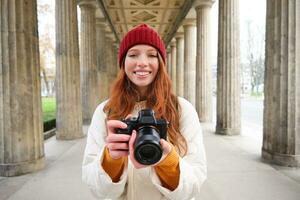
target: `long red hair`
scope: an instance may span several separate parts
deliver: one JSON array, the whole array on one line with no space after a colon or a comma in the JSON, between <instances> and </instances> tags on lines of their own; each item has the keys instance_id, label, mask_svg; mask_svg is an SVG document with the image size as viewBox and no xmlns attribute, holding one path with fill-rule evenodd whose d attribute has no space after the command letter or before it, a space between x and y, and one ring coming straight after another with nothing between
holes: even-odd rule
<instances>
[{"instance_id":1,"label":"long red hair","mask_svg":"<svg viewBox=\"0 0 300 200\"><path fill-rule=\"evenodd\" d=\"M181 110L178 100L172 90L172 84L170 79L167 73L165 65L159 53L158 54L159 66L157 74L154 80L148 88L146 100L146 107L154 110L156 118L161 118L165 119L169 122L167 138L170 143L174 145L178 153L182 156L186 154L187 150L187 143L185 139L182 135L179 130L179 121ZM110 97L107 104L105 105L104 110L107 114L107 119L119 119L124 118L131 113L137 101L140 101L140 95L138 91L132 82L128 78L125 72L124 65L124 59L123 63L113 84L110 93Z\"/></svg>"}]
</instances>

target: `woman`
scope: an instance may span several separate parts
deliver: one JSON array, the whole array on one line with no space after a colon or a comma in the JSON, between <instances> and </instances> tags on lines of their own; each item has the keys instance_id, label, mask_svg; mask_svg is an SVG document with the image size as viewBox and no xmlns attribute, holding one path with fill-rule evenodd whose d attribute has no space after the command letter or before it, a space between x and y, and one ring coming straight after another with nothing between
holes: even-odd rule
<instances>
[{"instance_id":1,"label":"woman","mask_svg":"<svg viewBox=\"0 0 300 200\"><path fill-rule=\"evenodd\" d=\"M200 188L206 177L206 161L202 137L202 131L196 111L190 103L181 97L176 97L171 90L171 82L167 74L165 65L166 61L166 50L163 42L157 32L144 23L136 27L127 33L120 44L119 53L119 60L120 70L111 91L110 99L98 105L89 128L82 169L83 181L87 183L95 194L101 199L153 200L168 199L184 200L196 199L200 192ZM157 162L150 165L144 165L137 161L134 155L134 144L137 132L133 130L131 134L117 134L117 130L126 128L127 124L119 120L125 118L130 119L137 116L139 111L146 108L154 109L155 118L162 118L169 122L166 139L160 139L160 144L162 151L162 158Z\"/></svg>"}]
</instances>

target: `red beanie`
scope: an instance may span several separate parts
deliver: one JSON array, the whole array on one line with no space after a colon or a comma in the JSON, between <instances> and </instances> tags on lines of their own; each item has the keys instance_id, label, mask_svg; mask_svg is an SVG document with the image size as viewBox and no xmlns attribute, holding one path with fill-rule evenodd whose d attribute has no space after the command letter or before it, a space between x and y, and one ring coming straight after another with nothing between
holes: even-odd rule
<instances>
[{"instance_id":1,"label":"red beanie","mask_svg":"<svg viewBox=\"0 0 300 200\"><path fill-rule=\"evenodd\" d=\"M131 30L125 35L120 44L118 55L119 66L121 67L122 61L128 50L133 46L139 44L147 44L152 46L156 48L159 52L165 64L166 62L166 51L164 43L158 33L153 29L149 26L145 24L140 24L142 25L137 26Z\"/></svg>"}]
</instances>

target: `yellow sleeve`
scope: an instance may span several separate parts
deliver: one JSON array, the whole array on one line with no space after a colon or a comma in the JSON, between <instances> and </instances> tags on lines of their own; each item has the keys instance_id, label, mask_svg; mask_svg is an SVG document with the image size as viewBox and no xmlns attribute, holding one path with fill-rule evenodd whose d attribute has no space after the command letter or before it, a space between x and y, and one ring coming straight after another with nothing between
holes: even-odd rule
<instances>
[{"instance_id":1,"label":"yellow sleeve","mask_svg":"<svg viewBox=\"0 0 300 200\"><path fill-rule=\"evenodd\" d=\"M111 178L113 182L117 182L119 181L126 163L127 163L128 158L127 157L123 157L118 159L114 159L111 157L107 148L105 148L104 153L103 161L102 162L102 166L104 170Z\"/></svg>"},{"instance_id":2,"label":"yellow sleeve","mask_svg":"<svg viewBox=\"0 0 300 200\"><path fill-rule=\"evenodd\" d=\"M174 147L172 147L172 150L166 158L157 165L155 166L154 167L158 176L160 179L163 187L165 187L172 191L176 189L179 183L180 170L179 165L179 156L176 151Z\"/></svg>"}]
</instances>

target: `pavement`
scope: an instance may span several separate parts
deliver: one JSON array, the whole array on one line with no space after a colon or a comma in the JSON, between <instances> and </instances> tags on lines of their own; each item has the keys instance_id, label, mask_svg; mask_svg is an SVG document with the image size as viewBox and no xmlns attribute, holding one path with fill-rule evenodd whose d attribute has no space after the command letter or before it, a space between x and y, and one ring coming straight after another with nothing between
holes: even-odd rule
<instances>
[{"instance_id":1,"label":"pavement","mask_svg":"<svg viewBox=\"0 0 300 200\"><path fill-rule=\"evenodd\" d=\"M202 188L200 200L207 200L300 200L300 169L295 168L281 167L263 162L261 159L261 138L257 137L257 130L244 124L242 135L234 136L223 136L214 134L214 124L202 124L208 164L208 178ZM46 165L43 170L33 173L17 177L0 177L0 200L72 200L95 199L90 192L86 185L81 182L81 164L86 141L86 137L77 140L67 141L59 141L53 136L44 142L45 144ZM83 127L85 133L88 127Z\"/></svg>"}]
</instances>

